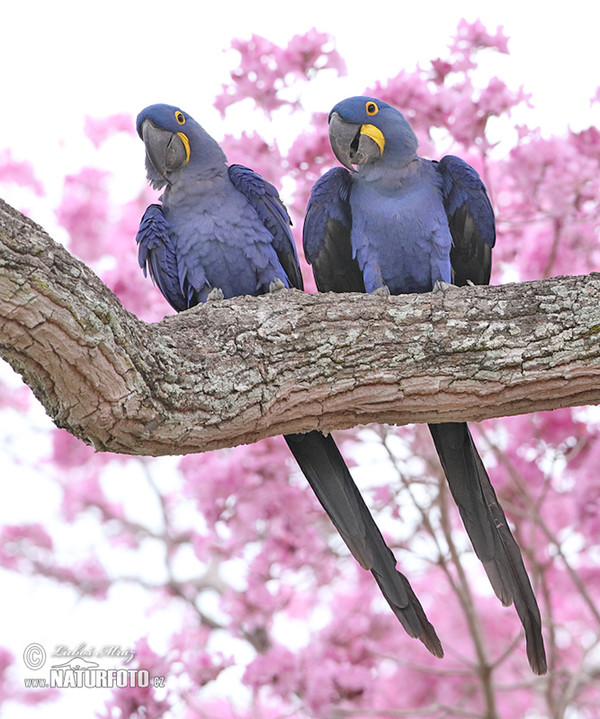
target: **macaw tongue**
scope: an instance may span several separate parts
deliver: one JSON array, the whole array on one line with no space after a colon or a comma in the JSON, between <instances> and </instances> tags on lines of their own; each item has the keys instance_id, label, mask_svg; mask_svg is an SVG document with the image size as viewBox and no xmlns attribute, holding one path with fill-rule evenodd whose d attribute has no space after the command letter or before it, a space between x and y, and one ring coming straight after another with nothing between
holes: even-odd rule
<instances>
[{"instance_id":1,"label":"macaw tongue","mask_svg":"<svg viewBox=\"0 0 600 719\"><path fill-rule=\"evenodd\" d=\"M329 136L332 149L339 162L350 170L354 170L353 165L361 165L380 158L382 151L382 146L376 140L375 128L370 125L363 125L346 121L335 111L331 117L329 125Z\"/></svg>"}]
</instances>

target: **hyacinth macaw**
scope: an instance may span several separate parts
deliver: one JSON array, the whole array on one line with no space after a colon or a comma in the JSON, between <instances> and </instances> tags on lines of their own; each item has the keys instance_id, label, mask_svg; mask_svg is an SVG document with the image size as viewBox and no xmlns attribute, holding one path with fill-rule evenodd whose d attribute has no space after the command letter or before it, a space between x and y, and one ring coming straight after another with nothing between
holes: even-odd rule
<instances>
[{"instance_id":1,"label":"hyacinth macaw","mask_svg":"<svg viewBox=\"0 0 600 719\"><path fill-rule=\"evenodd\" d=\"M174 106L158 104L144 109L137 118L137 131L145 144L147 179L155 189L165 188L158 204L149 205L142 219L137 236L139 261L144 273L148 272L168 302L178 311L183 311L201 302L244 295L256 296L283 288L304 288L287 212L275 188L252 170L237 164L228 166L226 156L217 142L188 114ZM434 655L443 656L442 647L406 577L396 570L396 562L367 508L332 437L314 431L304 434L290 434L284 438L319 500L347 545L362 567L371 571L392 609L410 635L419 638Z\"/></svg>"},{"instance_id":2,"label":"hyacinth macaw","mask_svg":"<svg viewBox=\"0 0 600 719\"><path fill-rule=\"evenodd\" d=\"M495 242L494 214L484 185L474 169L458 157L446 156L436 163L417 156L417 137L400 111L376 98L360 96L342 100L329 114L329 133L332 150L342 165L327 172L314 184L307 209L303 233L305 256L312 265L317 287L321 292L420 293L443 288L445 284L487 284L490 278L492 249ZM452 494L476 553L483 564L493 588L504 605L514 604L525 630L529 663L536 674L547 671L539 610L523 561L466 423L442 423L429 427Z\"/></svg>"}]
</instances>

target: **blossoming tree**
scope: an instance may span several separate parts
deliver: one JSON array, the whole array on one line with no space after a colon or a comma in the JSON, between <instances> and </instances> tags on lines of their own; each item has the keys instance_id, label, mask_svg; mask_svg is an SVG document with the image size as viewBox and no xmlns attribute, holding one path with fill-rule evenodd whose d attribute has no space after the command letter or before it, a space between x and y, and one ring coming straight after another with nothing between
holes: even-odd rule
<instances>
[{"instance_id":1,"label":"blossoming tree","mask_svg":"<svg viewBox=\"0 0 600 719\"><path fill-rule=\"evenodd\" d=\"M188 455L168 462L93 451L65 431L40 422L32 396L4 373L0 406L6 425L31 416L46 456L14 454L8 441L3 445L6 467L28 465L55 486L60 501L57 518L5 524L0 535L0 563L4 572L45 578L115 612L112 590L124 584L138 589L151 605L132 665L166 678L165 685L114 689L98 712L101 717L273 718L277 717L506 716L594 717L600 700L600 564L596 542L600 526L599 423L592 409L566 409L488 421L476 428L478 444L528 565L542 610L550 670L545 678L530 674L516 614L498 604L472 554L423 426L373 425L338 437L369 503L444 644L447 656L439 662L406 636L378 594L371 577L352 561L277 437L219 452ZM494 202L498 230L493 283L587 273L599 267L600 133L594 128L547 138L540 129L513 125L510 111L529 100L522 90L511 91L500 78L478 81L479 53L508 53L506 36L463 21L446 55L415 71L404 71L364 90L402 109L419 137L421 155L436 158L451 151L472 163L484 178ZM314 31L280 47L259 37L233 42L241 60L214 103L225 118L231 107L252 100L257 124L253 133L221 138L230 161L248 164L280 188L293 217L299 249L303 213L313 182L334 163L327 139L327 107L312 116L302 103L305 84L344 72L344 64L330 38ZM111 200L111 171L86 166L66 179L56 218L68 234L68 249L92 267L131 312L151 323L171 312L156 289L141 277L134 239L140 217L153 196L141 183L138 196L119 206ZM12 670L21 660L7 649L0 651L0 703L26 703L56 701L56 690L23 689ZM0 183L16 182L39 198L45 191L31 167L5 152L0 155ZM132 117L87 120L86 134L98 149L122 132L135 142ZM306 129L285 148L262 136L266 119L278 123L304 116ZM88 538L91 525L104 542L100 552ZM135 511L139 504L152 508L151 519ZM314 289L309 268L304 267L307 289ZM135 493L123 490L135 478Z\"/></svg>"}]
</instances>

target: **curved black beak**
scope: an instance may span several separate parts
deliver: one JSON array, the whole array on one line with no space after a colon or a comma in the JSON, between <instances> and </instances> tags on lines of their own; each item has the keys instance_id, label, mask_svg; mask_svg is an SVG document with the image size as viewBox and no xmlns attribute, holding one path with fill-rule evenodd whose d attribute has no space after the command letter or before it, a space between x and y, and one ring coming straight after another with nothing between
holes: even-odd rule
<instances>
[{"instance_id":1,"label":"curved black beak","mask_svg":"<svg viewBox=\"0 0 600 719\"><path fill-rule=\"evenodd\" d=\"M141 134L146 150L147 159L158 173L164 177L169 173L182 168L189 160L190 155L188 138L182 133L174 133L156 126L149 120L144 120L141 129Z\"/></svg>"},{"instance_id":2,"label":"curved black beak","mask_svg":"<svg viewBox=\"0 0 600 719\"><path fill-rule=\"evenodd\" d=\"M360 165L379 158L382 153L382 147L371 135L372 125L363 125L345 121L338 112L333 112L330 117L329 124L329 136L332 149L339 162L350 170L354 170L353 165Z\"/></svg>"}]
</instances>

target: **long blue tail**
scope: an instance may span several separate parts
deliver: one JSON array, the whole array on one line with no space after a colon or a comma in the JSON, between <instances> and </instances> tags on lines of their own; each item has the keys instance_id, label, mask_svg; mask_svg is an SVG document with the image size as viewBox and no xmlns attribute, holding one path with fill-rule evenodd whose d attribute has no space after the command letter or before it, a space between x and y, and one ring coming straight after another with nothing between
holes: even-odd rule
<instances>
[{"instance_id":1,"label":"long blue tail","mask_svg":"<svg viewBox=\"0 0 600 719\"><path fill-rule=\"evenodd\" d=\"M320 502L351 552L364 569L371 571L389 605L410 636L420 639L429 651L438 658L443 656L442 645L426 615L407 578L396 569L396 560L391 550L386 544L350 473L342 456L332 437L315 431L304 434L293 434L285 436L287 444Z\"/></svg>"},{"instance_id":2,"label":"long blue tail","mask_svg":"<svg viewBox=\"0 0 600 719\"><path fill-rule=\"evenodd\" d=\"M452 494L476 554L483 564L495 593L506 607L513 603L525 630L528 660L535 674L543 674L548 670L541 629L541 618L537 602L518 546L511 532L506 518L472 438L466 423L440 423L429 427Z\"/></svg>"}]
</instances>

